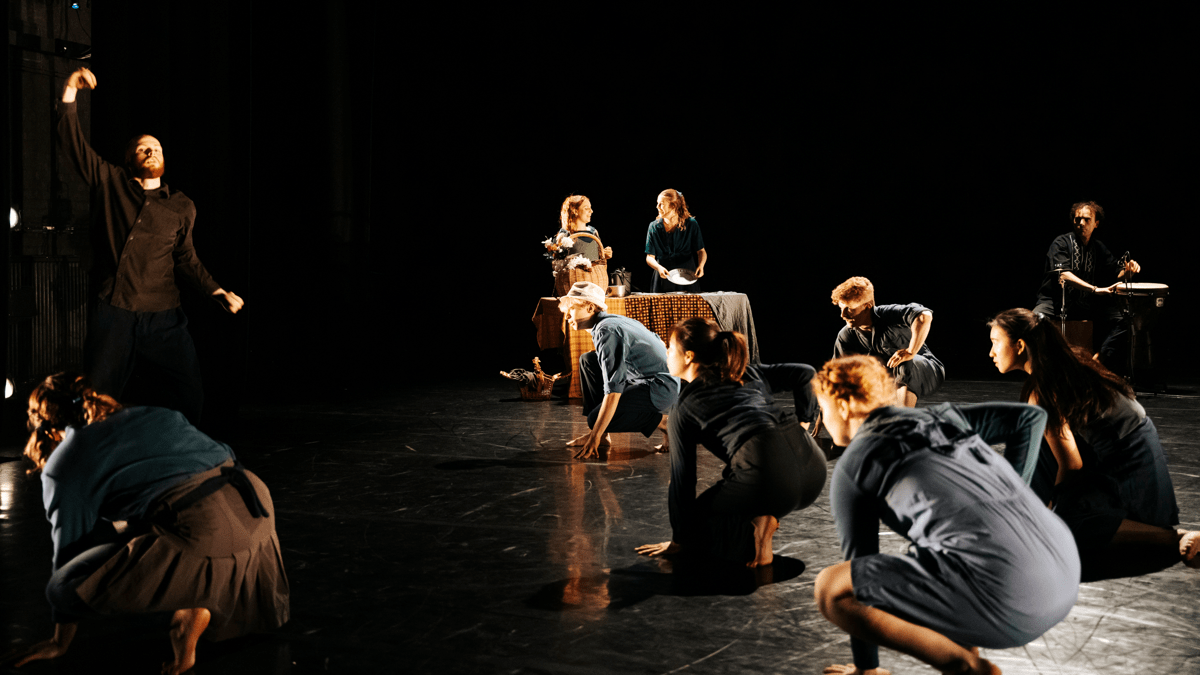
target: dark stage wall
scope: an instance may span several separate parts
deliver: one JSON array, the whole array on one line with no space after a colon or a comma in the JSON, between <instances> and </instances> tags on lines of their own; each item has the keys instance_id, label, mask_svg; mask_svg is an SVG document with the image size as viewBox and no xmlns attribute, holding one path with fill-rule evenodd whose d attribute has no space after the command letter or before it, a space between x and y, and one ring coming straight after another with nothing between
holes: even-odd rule
<instances>
[{"instance_id":1,"label":"dark stage wall","mask_svg":"<svg viewBox=\"0 0 1200 675\"><path fill-rule=\"evenodd\" d=\"M682 189L703 229L710 257L706 288L750 294L764 360L822 362L842 324L828 298L831 288L851 274L871 277L881 303L919 301L936 311L930 344L954 378L991 375L985 319L1002 308L1032 306L1048 242L1069 227L1068 205L1095 198L1110 212L1098 235L1117 255L1128 248L1145 269L1139 280L1171 284L1169 306L1156 330L1158 352L1181 378L1197 374L1182 337L1197 292L1186 215L1197 136L1186 114L1185 56L1174 40L1135 55L1120 47L1070 52L1027 42L1011 48L894 37L884 42L838 38L791 39L714 25L682 35L546 32L474 15L443 23L419 20L383 3L314 3L302 13L260 3L144 3L96 5L92 67L102 83L94 95L93 143L110 157L137 131L159 135L166 148L169 184L188 193L198 205L196 247L218 281L247 299L245 314L228 317L202 297L187 300L211 401L231 418L242 396L295 396L439 376L482 375L525 365L538 353L530 320L538 297L549 293L553 283L539 241L555 232L560 201L573 192L591 197L595 224L639 286L649 284L642 246L659 190Z\"/></svg>"},{"instance_id":2,"label":"dark stage wall","mask_svg":"<svg viewBox=\"0 0 1200 675\"><path fill-rule=\"evenodd\" d=\"M953 378L993 376L985 319L1010 306L1032 307L1049 242L1070 228L1069 204L1091 198L1106 206L1109 219L1096 234L1117 255L1128 249L1145 270L1137 279L1171 285L1169 305L1156 329L1157 356L1170 359L1173 377L1196 372L1182 337L1197 290L1180 204L1196 175L1184 158L1196 147L1194 126L1185 119L1182 55L1169 45L1137 56L1114 50L998 49L909 42L907 47L763 47L766 40L744 46L697 38L685 49L646 41L635 50L598 40L581 54L496 38L484 49L461 43L440 45L414 62L407 97L416 119L390 133L416 146L410 201L440 195L422 218L389 234L401 243L404 274L440 291L427 297L427 311L435 314L458 295L457 333L434 333L422 343L446 355L438 364L460 372L522 367L536 353L530 321L536 296L550 294L551 278L537 243L556 229L559 204L568 193L587 194L596 208L592 223L615 252L613 264L634 270L636 285L649 285L642 247L659 190L682 189L702 227L709 254L706 289L745 291L752 300L764 360L823 362L842 323L829 299L830 289L852 274L873 279L880 303L919 301L936 311L930 344ZM434 231L438 242L413 246Z\"/></svg>"}]
</instances>

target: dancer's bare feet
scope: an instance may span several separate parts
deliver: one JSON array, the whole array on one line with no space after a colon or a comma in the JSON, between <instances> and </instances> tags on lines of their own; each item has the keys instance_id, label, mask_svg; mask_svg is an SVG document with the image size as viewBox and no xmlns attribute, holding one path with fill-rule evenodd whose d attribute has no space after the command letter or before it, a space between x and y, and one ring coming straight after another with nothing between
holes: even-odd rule
<instances>
[{"instance_id":1,"label":"dancer's bare feet","mask_svg":"<svg viewBox=\"0 0 1200 675\"><path fill-rule=\"evenodd\" d=\"M747 567L757 567L773 564L773 537L779 525L777 519L772 515L765 515L752 518L751 523L754 529L754 536L755 556L753 560L747 563Z\"/></svg>"},{"instance_id":2,"label":"dancer's bare feet","mask_svg":"<svg viewBox=\"0 0 1200 675\"><path fill-rule=\"evenodd\" d=\"M180 675L191 669L195 664L195 652L198 639L207 627L211 618L211 613L205 608L176 610L172 618L170 636L176 660L172 663L164 663L162 670L163 675Z\"/></svg>"},{"instance_id":3,"label":"dancer's bare feet","mask_svg":"<svg viewBox=\"0 0 1200 675\"><path fill-rule=\"evenodd\" d=\"M1181 535L1180 542L1180 553L1183 559L1185 565L1191 568L1200 568L1200 531L1187 531L1179 530Z\"/></svg>"},{"instance_id":4,"label":"dancer's bare feet","mask_svg":"<svg viewBox=\"0 0 1200 675\"><path fill-rule=\"evenodd\" d=\"M835 664L829 666L824 669L823 673L827 675L891 675L891 671L881 668L877 668L865 670L860 670L852 664L843 665Z\"/></svg>"},{"instance_id":5,"label":"dancer's bare feet","mask_svg":"<svg viewBox=\"0 0 1200 675\"><path fill-rule=\"evenodd\" d=\"M662 433L663 441L660 445L653 446L654 450L659 453L669 453L669 442L667 426L668 416L664 414L657 428Z\"/></svg>"}]
</instances>

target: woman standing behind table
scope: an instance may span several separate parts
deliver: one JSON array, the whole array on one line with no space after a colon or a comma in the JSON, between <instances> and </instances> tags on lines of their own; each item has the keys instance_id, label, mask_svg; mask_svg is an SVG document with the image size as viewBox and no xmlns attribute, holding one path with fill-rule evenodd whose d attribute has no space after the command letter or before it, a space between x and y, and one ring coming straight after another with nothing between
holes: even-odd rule
<instances>
[{"instance_id":1,"label":"woman standing behind table","mask_svg":"<svg viewBox=\"0 0 1200 675\"><path fill-rule=\"evenodd\" d=\"M597 229L590 225L593 213L591 202L585 195L572 195L563 200L560 211L560 229L552 240L545 242L547 250L552 252L553 258L556 262L555 272L560 268L556 261L565 260L572 253L574 242L569 240L571 236L577 233L587 233L599 237ZM612 257L612 247L605 247L602 251L602 258L607 259Z\"/></svg>"},{"instance_id":2,"label":"woman standing behind table","mask_svg":"<svg viewBox=\"0 0 1200 675\"><path fill-rule=\"evenodd\" d=\"M182 673L194 666L196 644L202 633L217 641L282 625L289 617L289 590L275 531L271 496L262 481L239 465L229 447L204 436L177 411L148 407L124 408L112 398L94 391L83 377L62 373L49 377L30 394L28 415L32 433L24 452L42 473L43 499L54 541L53 573L46 591L56 626L55 637L12 654L19 662L58 657L67 651L82 617L105 615L151 615L168 624L176 661L163 665L163 673Z\"/></svg>"},{"instance_id":3,"label":"woman standing behind table","mask_svg":"<svg viewBox=\"0 0 1200 675\"><path fill-rule=\"evenodd\" d=\"M834 469L829 495L845 561L822 570L815 581L815 598L822 615L852 636L853 665L828 667L825 673L880 673L877 645L909 654L945 673L1000 673L999 669L978 655L978 647L1005 649L1028 644L1068 615L1077 597L1080 569L1079 557L1066 525L1043 505L1012 468L989 444L1005 442L1008 450L1021 454L1040 438L1047 414L1036 407L1005 402L957 407L948 403L920 409L891 406L896 389L884 366L874 357L859 355L828 361L813 379L823 419L835 444L848 447ZM911 542L905 556L879 553L880 522Z\"/></svg>"},{"instance_id":4,"label":"woman standing behind table","mask_svg":"<svg viewBox=\"0 0 1200 675\"><path fill-rule=\"evenodd\" d=\"M809 384L815 370L806 364L748 365L748 348L742 334L721 330L711 319L691 318L677 324L669 335L667 361L671 374L687 381L669 417L671 479L668 498L673 537L671 541L637 547L639 553L653 556L678 552L703 552L757 567L773 563L772 539L781 517L808 506L818 497L826 481L826 458L801 423L812 424L818 410ZM697 444L702 444L726 464L722 480L696 498ZM794 391L798 419L775 404L773 391Z\"/></svg>"},{"instance_id":5,"label":"woman standing behind table","mask_svg":"<svg viewBox=\"0 0 1200 675\"><path fill-rule=\"evenodd\" d=\"M667 275L671 269L681 268L693 271L697 279L704 276L707 257L702 236L698 223L688 210L683 194L673 189L666 189L657 197L658 218L649 225L646 242L646 262L652 270L651 293L662 293L678 291L700 293L700 281L690 285L678 285L668 280Z\"/></svg>"},{"instance_id":6,"label":"woman standing behind table","mask_svg":"<svg viewBox=\"0 0 1200 675\"><path fill-rule=\"evenodd\" d=\"M1161 569L1183 560L1190 567L1200 567L1200 533L1174 529L1179 520L1174 492L1157 430L1125 381L1085 354L1072 350L1052 322L1019 307L998 314L991 322L992 359L1000 372L1024 371L1028 374L1021 399L1040 406L1050 415L1045 437L1049 452L1040 452L1032 469L1031 486L1070 527L1082 557L1084 580L1118 577Z\"/></svg>"}]
</instances>

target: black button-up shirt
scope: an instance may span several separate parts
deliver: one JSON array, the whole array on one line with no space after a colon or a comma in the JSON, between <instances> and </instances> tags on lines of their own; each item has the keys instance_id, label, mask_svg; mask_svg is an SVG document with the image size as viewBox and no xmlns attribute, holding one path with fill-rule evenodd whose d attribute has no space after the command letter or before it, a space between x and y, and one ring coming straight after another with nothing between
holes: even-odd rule
<instances>
[{"instance_id":1,"label":"black button-up shirt","mask_svg":"<svg viewBox=\"0 0 1200 675\"><path fill-rule=\"evenodd\" d=\"M59 101L57 127L62 148L92 189L93 205L92 241L93 255L92 273L99 286L99 298L115 307L138 312L157 312L179 307L180 299L176 278L177 273L207 296L221 288L208 273L195 252L192 235L196 212L193 202L180 191L171 191L164 181L158 189L146 190L135 180L128 169L102 160L86 142L78 119L75 102L66 103Z\"/></svg>"}]
</instances>

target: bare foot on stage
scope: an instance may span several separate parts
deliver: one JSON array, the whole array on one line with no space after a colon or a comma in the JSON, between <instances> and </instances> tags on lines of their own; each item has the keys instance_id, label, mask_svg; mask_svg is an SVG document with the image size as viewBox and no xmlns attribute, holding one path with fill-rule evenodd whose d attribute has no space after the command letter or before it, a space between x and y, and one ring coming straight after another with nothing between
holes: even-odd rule
<instances>
[{"instance_id":1,"label":"bare foot on stage","mask_svg":"<svg viewBox=\"0 0 1200 675\"><path fill-rule=\"evenodd\" d=\"M757 516L751 520L754 530L755 559L747 563L747 567L758 567L773 564L773 537L778 527L778 521L773 515Z\"/></svg>"},{"instance_id":2,"label":"bare foot on stage","mask_svg":"<svg viewBox=\"0 0 1200 675\"><path fill-rule=\"evenodd\" d=\"M664 414L657 428L662 433L663 441L660 445L653 446L654 450L659 453L669 453L669 441L667 427L668 416Z\"/></svg>"},{"instance_id":3,"label":"bare foot on stage","mask_svg":"<svg viewBox=\"0 0 1200 675\"><path fill-rule=\"evenodd\" d=\"M1200 531L1186 531L1180 530L1181 534L1180 543L1180 553L1183 559L1185 565L1191 568L1200 568Z\"/></svg>"},{"instance_id":4,"label":"bare foot on stage","mask_svg":"<svg viewBox=\"0 0 1200 675\"><path fill-rule=\"evenodd\" d=\"M170 636L176 660L172 663L165 663L162 668L162 674L167 675L179 675L191 669L195 664L195 653L197 641L208 625L212 614L205 608L177 610L172 617Z\"/></svg>"}]
</instances>

